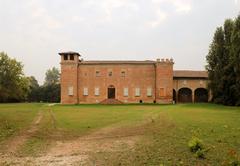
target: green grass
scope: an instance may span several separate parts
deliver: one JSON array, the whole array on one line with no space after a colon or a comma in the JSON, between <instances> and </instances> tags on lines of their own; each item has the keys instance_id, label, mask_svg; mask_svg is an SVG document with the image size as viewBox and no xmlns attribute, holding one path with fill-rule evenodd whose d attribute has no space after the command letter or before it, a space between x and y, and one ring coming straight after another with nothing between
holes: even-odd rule
<instances>
[{"instance_id":1,"label":"green grass","mask_svg":"<svg viewBox=\"0 0 240 166\"><path fill-rule=\"evenodd\" d=\"M52 108L52 109L57 120L57 127L61 128L76 134L80 134L86 132L113 125L129 125L134 124L140 122L144 120L150 116L156 116L160 110L156 110L157 106L144 106L134 105L125 106L127 105L121 106L122 105L117 106L95 105L83 105L79 106L56 106Z\"/></svg>"},{"instance_id":2,"label":"green grass","mask_svg":"<svg viewBox=\"0 0 240 166\"><path fill-rule=\"evenodd\" d=\"M33 119L36 115L41 105L42 104L0 104L0 143L4 140L17 133L18 131L23 129L29 126L33 120Z\"/></svg>"},{"instance_id":3,"label":"green grass","mask_svg":"<svg viewBox=\"0 0 240 166\"><path fill-rule=\"evenodd\" d=\"M37 104L21 104L13 105L9 104L0 105L0 126L5 126L5 121L14 126L12 134L6 134L2 137L0 137L2 141L9 139L20 129L25 128L30 124L39 109L42 109L44 115L38 131L34 136L28 140L19 152L28 155L33 155L46 152L50 146L54 146L54 142L61 140L70 140L107 127L122 131L121 134L134 134L140 138L136 143L135 147L135 151L128 150L112 152L97 152L91 155L91 160L104 165L199 165L227 165L232 161L237 160L235 156L240 155L240 107L229 107L211 104L192 104L170 105L75 105L58 105L50 107L44 106ZM203 142L204 147L208 150L205 155L206 159L199 159L189 150L188 141L194 136L200 138ZM6 133L6 127L0 127L1 132Z\"/></svg>"}]
</instances>

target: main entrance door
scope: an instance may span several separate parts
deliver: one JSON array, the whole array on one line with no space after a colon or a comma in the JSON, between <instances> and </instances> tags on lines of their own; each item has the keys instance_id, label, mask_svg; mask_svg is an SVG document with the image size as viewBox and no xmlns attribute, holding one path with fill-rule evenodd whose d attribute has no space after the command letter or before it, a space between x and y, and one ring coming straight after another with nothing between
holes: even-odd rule
<instances>
[{"instance_id":1,"label":"main entrance door","mask_svg":"<svg viewBox=\"0 0 240 166\"><path fill-rule=\"evenodd\" d=\"M112 85L111 84L108 88L108 99L115 99L115 87Z\"/></svg>"}]
</instances>

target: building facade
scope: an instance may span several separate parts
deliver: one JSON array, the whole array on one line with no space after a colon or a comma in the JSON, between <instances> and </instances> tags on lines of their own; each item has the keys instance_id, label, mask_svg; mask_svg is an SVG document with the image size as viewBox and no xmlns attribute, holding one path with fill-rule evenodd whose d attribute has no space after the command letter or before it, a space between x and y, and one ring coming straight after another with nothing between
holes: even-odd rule
<instances>
[{"instance_id":1,"label":"building facade","mask_svg":"<svg viewBox=\"0 0 240 166\"><path fill-rule=\"evenodd\" d=\"M199 88L206 90L207 80L206 74L204 77L198 77L200 72L196 76L192 70L192 72L182 71L173 71L173 65L174 63L172 59L158 59L154 61L88 61L80 60L80 54L76 52L64 52L60 53L61 57L61 104L101 103L173 103L173 101L188 102L196 101L194 97L195 90ZM189 88L191 91L191 96L189 93Z\"/></svg>"}]
</instances>

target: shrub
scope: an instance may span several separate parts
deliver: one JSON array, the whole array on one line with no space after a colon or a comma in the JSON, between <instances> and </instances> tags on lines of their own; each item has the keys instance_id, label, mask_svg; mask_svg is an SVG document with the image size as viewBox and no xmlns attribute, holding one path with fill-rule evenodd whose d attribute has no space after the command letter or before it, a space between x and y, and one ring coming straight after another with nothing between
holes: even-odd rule
<instances>
[{"instance_id":1,"label":"shrub","mask_svg":"<svg viewBox=\"0 0 240 166\"><path fill-rule=\"evenodd\" d=\"M230 161L229 164L229 166L240 166L240 161L236 160L232 161Z\"/></svg>"},{"instance_id":2,"label":"shrub","mask_svg":"<svg viewBox=\"0 0 240 166\"><path fill-rule=\"evenodd\" d=\"M198 158L205 158L205 152L206 152L203 148L203 150L198 149L200 150L198 150L195 152L195 156Z\"/></svg>"},{"instance_id":3,"label":"shrub","mask_svg":"<svg viewBox=\"0 0 240 166\"><path fill-rule=\"evenodd\" d=\"M204 149L203 142L202 140L196 137L192 137L192 138L188 143L188 147L190 148L191 152L193 152L197 158L205 158L205 156L206 150Z\"/></svg>"},{"instance_id":4,"label":"shrub","mask_svg":"<svg viewBox=\"0 0 240 166\"><path fill-rule=\"evenodd\" d=\"M189 149L190 147L191 152L197 152L198 150L202 150L203 148L203 144L202 140L196 137L193 137L188 143Z\"/></svg>"}]
</instances>

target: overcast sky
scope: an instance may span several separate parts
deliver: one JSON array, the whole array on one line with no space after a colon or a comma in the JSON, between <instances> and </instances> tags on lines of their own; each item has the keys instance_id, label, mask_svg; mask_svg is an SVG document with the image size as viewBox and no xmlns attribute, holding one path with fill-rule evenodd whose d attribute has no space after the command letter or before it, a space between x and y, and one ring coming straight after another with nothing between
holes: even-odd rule
<instances>
[{"instance_id":1,"label":"overcast sky","mask_svg":"<svg viewBox=\"0 0 240 166\"><path fill-rule=\"evenodd\" d=\"M76 51L80 53L85 60L154 60L158 58L173 58L175 62L174 69L182 69L203 70L206 63L205 58L216 27L222 25L226 18L234 18L239 14L240 8L240 0L0 0L0 51L6 52L10 57L15 58L23 63L26 75L34 75L42 84L46 70L54 66L60 68L59 62L60 58L57 52L66 51Z\"/></svg>"}]
</instances>

